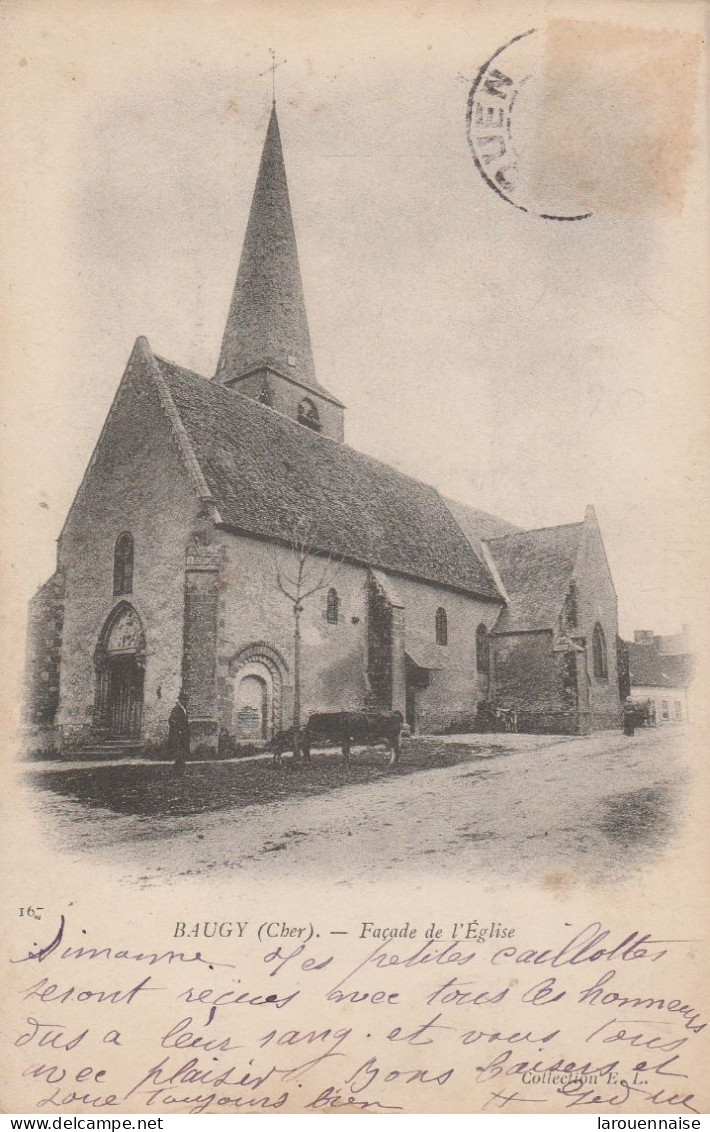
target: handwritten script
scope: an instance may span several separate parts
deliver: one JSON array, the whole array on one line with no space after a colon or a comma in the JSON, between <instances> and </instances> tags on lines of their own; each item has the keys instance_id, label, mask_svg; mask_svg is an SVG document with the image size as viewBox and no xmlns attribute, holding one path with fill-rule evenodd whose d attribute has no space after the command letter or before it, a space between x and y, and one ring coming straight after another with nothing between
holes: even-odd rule
<instances>
[{"instance_id":1,"label":"handwritten script","mask_svg":"<svg viewBox=\"0 0 710 1132\"><path fill-rule=\"evenodd\" d=\"M92 936L90 926L63 916L25 953L12 956L10 970L17 1008L10 1037L13 1080L24 1111L114 1110L118 1112L353 1111L386 1112L479 1110L604 1112L622 1109L687 1115L703 1111L694 1076L708 1032L703 1008L680 990L689 941L655 938L640 926L619 932L598 922L552 925L547 936L527 939L508 928L458 932L465 938L423 938L410 928L378 937L371 927L347 933L264 931L247 947L245 926L197 940L170 924L161 946L140 948Z\"/></svg>"}]
</instances>

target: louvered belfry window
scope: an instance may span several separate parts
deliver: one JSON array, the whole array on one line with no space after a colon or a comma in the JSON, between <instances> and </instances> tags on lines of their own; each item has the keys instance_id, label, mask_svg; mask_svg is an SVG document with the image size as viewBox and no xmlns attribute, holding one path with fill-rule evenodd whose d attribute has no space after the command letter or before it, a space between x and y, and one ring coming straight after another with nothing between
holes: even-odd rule
<instances>
[{"instance_id":1,"label":"louvered belfry window","mask_svg":"<svg viewBox=\"0 0 710 1132\"><path fill-rule=\"evenodd\" d=\"M321 424L319 414L316 406L310 398L304 398L300 403L298 407L298 422L314 431L321 431Z\"/></svg>"}]
</instances>

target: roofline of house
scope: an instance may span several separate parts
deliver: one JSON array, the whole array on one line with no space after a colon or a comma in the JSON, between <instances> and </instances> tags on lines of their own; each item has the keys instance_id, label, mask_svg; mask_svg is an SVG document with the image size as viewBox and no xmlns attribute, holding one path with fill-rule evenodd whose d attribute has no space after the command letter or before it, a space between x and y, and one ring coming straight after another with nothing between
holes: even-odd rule
<instances>
[{"instance_id":1,"label":"roofline of house","mask_svg":"<svg viewBox=\"0 0 710 1132\"><path fill-rule=\"evenodd\" d=\"M505 604L502 597L485 594L473 589L424 577L381 562L374 562L349 554L333 553L331 556L342 562L368 569L378 569L390 575L437 587L482 601L501 605ZM262 542L275 544L288 548L290 544L288 538L261 534L224 520L216 520L215 525L218 529ZM320 548L314 548L311 553L317 557L328 557L330 552Z\"/></svg>"}]
</instances>

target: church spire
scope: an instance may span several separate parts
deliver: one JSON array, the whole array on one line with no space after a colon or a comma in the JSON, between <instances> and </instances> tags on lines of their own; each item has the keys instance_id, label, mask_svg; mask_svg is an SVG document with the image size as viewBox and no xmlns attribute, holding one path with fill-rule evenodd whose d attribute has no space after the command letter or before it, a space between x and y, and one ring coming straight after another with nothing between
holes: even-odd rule
<instances>
[{"instance_id":1,"label":"church spire","mask_svg":"<svg viewBox=\"0 0 710 1132\"><path fill-rule=\"evenodd\" d=\"M230 383L257 370L268 369L297 382L318 390L311 345L276 109L273 104L261 159L236 281L222 344L216 379L222 383Z\"/></svg>"}]
</instances>

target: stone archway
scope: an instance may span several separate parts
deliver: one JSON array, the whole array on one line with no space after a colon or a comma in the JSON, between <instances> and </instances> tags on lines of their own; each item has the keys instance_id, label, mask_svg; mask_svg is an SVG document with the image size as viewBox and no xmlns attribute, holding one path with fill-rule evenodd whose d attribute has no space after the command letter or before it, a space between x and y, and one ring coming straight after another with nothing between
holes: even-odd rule
<instances>
[{"instance_id":1,"label":"stone archway","mask_svg":"<svg viewBox=\"0 0 710 1132\"><path fill-rule=\"evenodd\" d=\"M235 681L232 727L236 738L240 741L263 740L270 738L273 731L273 676L266 666L258 663L244 666L239 672Z\"/></svg>"},{"instance_id":2,"label":"stone archway","mask_svg":"<svg viewBox=\"0 0 710 1132\"><path fill-rule=\"evenodd\" d=\"M277 650L263 642L249 644L229 661L229 673L231 716L229 729L236 739L243 742L270 739L283 728L283 693L288 670L285 660Z\"/></svg>"},{"instance_id":3,"label":"stone archway","mask_svg":"<svg viewBox=\"0 0 710 1132\"><path fill-rule=\"evenodd\" d=\"M113 740L136 740L140 738L142 720L145 665L145 636L139 615L131 604L123 601L114 608L104 624L94 655L95 679L94 729L100 735Z\"/></svg>"}]
</instances>

